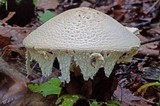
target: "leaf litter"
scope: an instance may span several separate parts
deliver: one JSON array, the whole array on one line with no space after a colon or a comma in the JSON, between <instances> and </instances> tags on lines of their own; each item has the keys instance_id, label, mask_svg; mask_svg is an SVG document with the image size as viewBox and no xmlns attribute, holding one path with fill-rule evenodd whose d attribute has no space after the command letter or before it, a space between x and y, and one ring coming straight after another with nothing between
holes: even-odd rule
<instances>
[{"instance_id":1,"label":"leaf litter","mask_svg":"<svg viewBox=\"0 0 160 106\"><path fill-rule=\"evenodd\" d=\"M120 68L117 73L119 80L119 85L116 90L114 94L113 98L120 100L124 106L130 105L143 106L155 105L159 102L160 92L159 87L150 87L145 91L143 91L143 95L136 95L135 92L143 85L150 82L158 81L159 72L160 68L160 40L158 40L160 37L160 11L158 11L160 8L160 0L125 0L108 0L106 1L100 0L43 0L38 0L38 5L37 3L35 14L39 12L47 10L53 12L54 14L58 14L69 9L81 6L91 7L108 14L120 22L124 25L132 27L139 27L141 36L139 37L143 43L139 50L138 54L134 58L130 64L120 64ZM25 49L22 44L23 39L32 31L42 24L41 23L37 16L28 24L23 27L16 25L8 25L7 21L15 15L1 19L1 20L6 19L0 25L0 51L1 57L0 66L2 66L0 69L0 86L0 103L6 104L10 106L17 104L20 105L28 104L37 105L39 102L43 106L50 103L45 101L50 98L44 98L39 95L34 94L30 92L26 96L27 97L34 96L32 97L37 97L37 100L33 99L33 100L25 98L24 94L28 92L26 85L30 79L26 79L26 75L25 64ZM42 82L46 79L35 80L41 75L35 76L31 76L35 83Z\"/></svg>"}]
</instances>

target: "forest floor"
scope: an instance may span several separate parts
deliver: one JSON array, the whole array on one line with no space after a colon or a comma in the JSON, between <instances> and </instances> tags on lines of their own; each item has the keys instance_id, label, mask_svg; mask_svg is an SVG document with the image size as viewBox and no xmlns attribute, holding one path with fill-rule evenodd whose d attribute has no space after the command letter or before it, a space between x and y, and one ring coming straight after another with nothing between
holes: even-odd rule
<instances>
[{"instance_id":1,"label":"forest floor","mask_svg":"<svg viewBox=\"0 0 160 106\"><path fill-rule=\"evenodd\" d=\"M25 52L26 50L22 44L23 39L31 32L44 23L48 19L57 15L66 10L78 7L90 7L103 12L109 15L125 26L139 28L140 34L141 45L137 54L130 63L126 64L120 64L120 67L117 71L117 76L119 80L119 84L113 96L113 100L120 100L123 106L145 106L160 105L160 86L150 86L146 85L144 89L139 89L142 85L153 82L160 82L160 0L39 0L33 4L30 0L28 2L20 3L20 5L17 5L11 2L8 2L7 12L3 7L7 5L0 5L0 69L0 106L38 106L36 105L43 106L49 105L53 101L50 97L46 98L36 93L25 94L29 91L26 84L30 81L26 78L25 61ZM31 79L37 79L40 75L40 73L34 73ZM26 16L24 19L23 15Z\"/></svg>"}]
</instances>

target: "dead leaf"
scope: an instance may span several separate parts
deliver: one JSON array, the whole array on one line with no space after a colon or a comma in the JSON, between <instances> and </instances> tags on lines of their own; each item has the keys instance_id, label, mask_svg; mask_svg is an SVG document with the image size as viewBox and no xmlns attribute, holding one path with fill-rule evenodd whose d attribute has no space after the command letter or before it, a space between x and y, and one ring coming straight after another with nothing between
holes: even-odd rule
<instances>
[{"instance_id":1,"label":"dead leaf","mask_svg":"<svg viewBox=\"0 0 160 106\"><path fill-rule=\"evenodd\" d=\"M83 1L80 6L81 7L90 7L92 4L91 3L87 1Z\"/></svg>"},{"instance_id":2,"label":"dead leaf","mask_svg":"<svg viewBox=\"0 0 160 106\"><path fill-rule=\"evenodd\" d=\"M104 6L96 7L95 9L104 13L106 13L111 9L112 5L108 6Z\"/></svg>"},{"instance_id":3,"label":"dead leaf","mask_svg":"<svg viewBox=\"0 0 160 106\"><path fill-rule=\"evenodd\" d=\"M118 86L114 93L115 97L119 100L122 101L122 105L125 106L148 106L149 105L144 98L136 96L130 91L128 89L120 87L121 86Z\"/></svg>"},{"instance_id":4,"label":"dead leaf","mask_svg":"<svg viewBox=\"0 0 160 106\"><path fill-rule=\"evenodd\" d=\"M159 42L155 42L146 44L140 46L139 50L139 54L147 55L152 56L156 56L156 57L160 56L159 50L157 49L159 44ZM139 35L140 40L142 41L146 41L149 40L145 37L141 35L140 37Z\"/></svg>"},{"instance_id":5,"label":"dead leaf","mask_svg":"<svg viewBox=\"0 0 160 106\"><path fill-rule=\"evenodd\" d=\"M20 99L23 95L24 97L24 95L27 91L27 87L25 82L21 81L17 81L19 82L15 82L12 86L11 85L5 94L0 101L3 103L1 104L7 104L13 102L18 99Z\"/></svg>"},{"instance_id":6,"label":"dead leaf","mask_svg":"<svg viewBox=\"0 0 160 106\"><path fill-rule=\"evenodd\" d=\"M160 37L160 23L155 23L157 24L151 24L151 28L152 26L151 31L158 33Z\"/></svg>"},{"instance_id":7,"label":"dead leaf","mask_svg":"<svg viewBox=\"0 0 160 106\"><path fill-rule=\"evenodd\" d=\"M18 99L19 99L24 96L25 92L26 94L27 88L26 83L30 81L22 74L18 71L18 69L20 67L14 67L10 65L1 58L0 59L0 73L1 77L0 81L1 79L0 87L1 85L0 90L0 104L7 104L13 102Z\"/></svg>"},{"instance_id":8,"label":"dead leaf","mask_svg":"<svg viewBox=\"0 0 160 106\"><path fill-rule=\"evenodd\" d=\"M53 9L57 8L58 4L59 6L59 1L57 0L38 0L38 8L46 10L47 9Z\"/></svg>"},{"instance_id":9,"label":"dead leaf","mask_svg":"<svg viewBox=\"0 0 160 106\"><path fill-rule=\"evenodd\" d=\"M146 55L149 56L153 56L158 57L159 55L159 50L153 50L148 48L144 45L145 46L141 46L139 49L138 54Z\"/></svg>"},{"instance_id":10,"label":"dead leaf","mask_svg":"<svg viewBox=\"0 0 160 106\"><path fill-rule=\"evenodd\" d=\"M115 18L118 22L119 21L124 18L124 16L126 12L127 11L122 9L120 10L113 10L113 14L114 20Z\"/></svg>"},{"instance_id":11,"label":"dead leaf","mask_svg":"<svg viewBox=\"0 0 160 106\"><path fill-rule=\"evenodd\" d=\"M154 81L158 81L160 73L160 69L159 68L149 67L143 67L143 72L142 77L147 80Z\"/></svg>"},{"instance_id":12,"label":"dead leaf","mask_svg":"<svg viewBox=\"0 0 160 106\"><path fill-rule=\"evenodd\" d=\"M0 35L0 47L1 49L6 46L11 44L10 39L9 37L5 37Z\"/></svg>"},{"instance_id":13,"label":"dead leaf","mask_svg":"<svg viewBox=\"0 0 160 106\"><path fill-rule=\"evenodd\" d=\"M19 70L21 69L19 67L21 66L18 67L14 67L10 64L9 64L5 61L3 60L5 59L0 58L0 72L1 72L8 76L16 82L16 81L20 81L27 82L29 81L28 78L27 78L21 73L19 72L23 69Z\"/></svg>"},{"instance_id":14,"label":"dead leaf","mask_svg":"<svg viewBox=\"0 0 160 106\"><path fill-rule=\"evenodd\" d=\"M1 25L0 28L0 34L1 36L10 38L10 40L11 44L15 44L14 45L22 43L23 39L32 31L36 28L28 27L13 27L9 25L5 24L3 25Z\"/></svg>"},{"instance_id":15,"label":"dead leaf","mask_svg":"<svg viewBox=\"0 0 160 106\"><path fill-rule=\"evenodd\" d=\"M13 27L12 26L5 24L4 24L0 26L0 47L2 50L1 56L7 61L11 60L13 61L14 59L14 61L18 59L24 59L25 55L25 50L23 45L22 44L23 39L32 31L36 28L34 27L17 27L19 26Z\"/></svg>"},{"instance_id":16,"label":"dead leaf","mask_svg":"<svg viewBox=\"0 0 160 106\"><path fill-rule=\"evenodd\" d=\"M22 44L18 45L9 45L4 47L3 50L2 55L1 55L5 61L15 61L20 60L25 58L25 49Z\"/></svg>"},{"instance_id":17,"label":"dead leaf","mask_svg":"<svg viewBox=\"0 0 160 106\"><path fill-rule=\"evenodd\" d=\"M26 97L24 98L24 103L23 106L50 106L51 104L53 104L54 99L52 99L52 102L48 103L49 101L40 94L37 93L27 93ZM53 105L54 106L54 105Z\"/></svg>"}]
</instances>

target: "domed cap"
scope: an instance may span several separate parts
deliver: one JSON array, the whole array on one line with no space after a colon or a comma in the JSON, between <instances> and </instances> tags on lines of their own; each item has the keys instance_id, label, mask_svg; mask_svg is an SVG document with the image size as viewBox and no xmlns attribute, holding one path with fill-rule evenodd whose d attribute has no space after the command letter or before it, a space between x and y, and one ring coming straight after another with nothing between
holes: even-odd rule
<instances>
[{"instance_id":1,"label":"domed cap","mask_svg":"<svg viewBox=\"0 0 160 106\"><path fill-rule=\"evenodd\" d=\"M81 8L72 9L64 12L56 16L48 21L31 33L24 39L23 44L24 44L26 48L31 48L38 49L46 50L70 51L92 52L97 51L95 52L108 51L128 51L133 47L139 47L140 45L140 40L123 26L115 20L109 16L103 13L93 9L84 7L79 7Z\"/></svg>"}]
</instances>

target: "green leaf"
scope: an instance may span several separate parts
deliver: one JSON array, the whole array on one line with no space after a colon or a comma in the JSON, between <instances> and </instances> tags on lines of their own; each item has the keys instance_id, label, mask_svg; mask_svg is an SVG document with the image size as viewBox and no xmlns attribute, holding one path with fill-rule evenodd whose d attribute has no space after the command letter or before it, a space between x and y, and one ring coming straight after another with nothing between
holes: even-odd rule
<instances>
[{"instance_id":1,"label":"green leaf","mask_svg":"<svg viewBox=\"0 0 160 106\"><path fill-rule=\"evenodd\" d=\"M0 0L0 5L5 5L5 9L8 10L8 4L7 0Z\"/></svg>"},{"instance_id":2,"label":"green leaf","mask_svg":"<svg viewBox=\"0 0 160 106\"><path fill-rule=\"evenodd\" d=\"M98 102L96 100L92 100L94 101L90 102L90 106L98 106Z\"/></svg>"},{"instance_id":3,"label":"green leaf","mask_svg":"<svg viewBox=\"0 0 160 106\"><path fill-rule=\"evenodd\" d=\"M73 106L74 102L75 104L79 98L79 96L77 95L64 95L60 97L59 97L56 102L56 105L61 106Z\"/></svg>"},{"instance_id":4,"label":"green leaf","mask_svg":"<svg viewBox=\"0 0 160 106\"><path fill-rule=\"evenodd\" d=\"M107 102L107 106L121 106L121 103L118 101L114 100L110 100L108 101Z\"/></svg>"},{"instance_id":5,"label":"green leaf","mask_svg":"<svg viewBox=\"0 0 160 106\"><path fill-rule=\"evenodd\" d=\"M7 2L7 0L0 0L0 4L3 4Z\"/></svg>"},{"instance_id":6,"label":"green leaf","mask_svg":"<svg viewBox=\"0 0 160 106\"><path fill-rule=\"evenodd\" d=\"M38 14L40 21L44 23L56 15L52 12L48 10L45 10L44 13L38 13Z\"/></svg>"},{"instance_id":7,"label":"green leaf","mask_svg":"<svg viewBox=\"0 0 160 106\"><path fill-rule=\"evenodd\" d=\"M43 95L43 96L47 96L50 95L55 94L59 95L61 91L62 88L60 87L61 83L61 81L57 78L52 78L52 79L40 85L36 84L29 84L28 87L32 92L37 92Z\"/></svg>"},{"instance_id":8,"label":"green leaf","mask_svg":"<svg viewBox=\"0 0 160 106\"><path fill-rule=\"evenodd\" d=\"M38 0L33 0L33 3L36 7L38 4Z\"/></svg>"}]
</instances>

